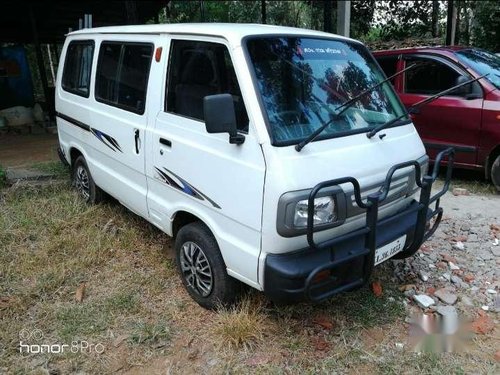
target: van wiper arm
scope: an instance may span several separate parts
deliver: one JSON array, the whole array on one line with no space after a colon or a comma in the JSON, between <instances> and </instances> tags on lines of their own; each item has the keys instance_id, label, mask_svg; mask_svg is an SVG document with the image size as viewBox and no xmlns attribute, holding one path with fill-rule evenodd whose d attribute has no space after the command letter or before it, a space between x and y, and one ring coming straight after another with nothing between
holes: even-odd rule
<instances>
[{"instance_id":1,"label":"van wiper arm","mask_svg":"<svg viewBox=\"0 0 500 375\"><path fill-rule=\"evenodd\" d=\"M342 114L344 112L354 103L367 94L370 93L377 88L399 75L405 72L414 68L417 64L413 64L398 72L370 87L366 89L362 92L356 96L343 103L335 109L335 111L340 110L338 109L345 108L337 114L338 116Z\"/></svg>"},{"instance_id":2,"label":"van wiper arm","mask_svg":"<svg viewBox=\"0 0 500 375\"><path fill-rule=\"evenodd\" d=\"M374 128L369 132L367 133L367 137L371 138L375 135L380 131L391 126L392 125L409 114L415 113L415 110L422 106L431 102L457 89L470 84L483 78L488 75L488 73L483 75L452 87L436 94L430 97L420 101L416 103L409 107L407 112L389 121Z\"/></svg>"},{"instance_id":3,"label":"van wiper arm","mask_svg":"<svg viewBox=\"0 0 500 375\"><path fill-rule=\"evenodd\" d=\"M335 112L337 112L331 119L323 124L306 138L295 146L296 151L300 152L306 145L312 141L321 133L333 122L337 119L356 102L367 94L399 75L409 70L414 68L417 64L413 64L402 70L392 75L372 86L366 89L359 94L343 103L334 109Z\"/></svg>"}]
</instances>

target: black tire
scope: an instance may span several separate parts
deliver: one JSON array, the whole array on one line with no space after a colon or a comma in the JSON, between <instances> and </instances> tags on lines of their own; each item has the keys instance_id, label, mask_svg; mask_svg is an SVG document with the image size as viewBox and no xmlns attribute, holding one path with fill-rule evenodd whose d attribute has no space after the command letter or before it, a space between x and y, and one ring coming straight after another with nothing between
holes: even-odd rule
<instances>
[{"instance_id":1,"label":"black tire","mask_svg":"<svg viewBox=\"0 0 500 375\"><path fill-rule=\"evenodd\" d=\"M500 192L500 156L499 154L493 162L491 168L491 179L494 185L498 192Z\"/></svg>"},{"instance_id":2,"label":"black tire","mask_svg":"<svg viewBox=\"0 0 500 375\"><path fill-rule=\"evenodd\" d=\"M226 267L217 243L211 231L202 222L195 222L186 225L180 229L176 236L175 245L177 267L184 286L192 298L201 306L208 309L215 309L220 306L229 306L236 302L240 294L241 288L241 283L227 274Z\"/></svg>"},{"instance_id":3,"label":"black tire","mask_svg":"<svg viewBox=\"0 0 500 375\"><path fill-rule=\"evenodd\" d=\"M73 165L72 178L72 183L75 187L82 198L87 204L96 204L102 201L104 193L95 183L90 172L87 164L83 156L79 156L76 160Z\"/></svg>"}]
</instances>

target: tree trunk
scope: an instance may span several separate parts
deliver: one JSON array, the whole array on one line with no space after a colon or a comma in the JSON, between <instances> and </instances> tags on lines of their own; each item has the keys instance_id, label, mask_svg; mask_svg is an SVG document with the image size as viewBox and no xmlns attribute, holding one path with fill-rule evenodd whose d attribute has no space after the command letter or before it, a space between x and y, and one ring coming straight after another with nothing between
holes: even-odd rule
<instances>
[{"instance_id":1,"label":"tree trunk","mask_svg":"<svg viewBox=\"0 0 500 375\"><path fill-rule=\"evenodd\" d=\"M127 23L132 25L138 23L137 8L137 6L136 1L132 0L126 0L125 3L125 9L126 13Z\"/></svg>"},{"instance_id":2,"label":"tree trunk","mask_svg":"<svg viewBox=\"0 0 500 375\"><path fill-rule=\"evenodd\" d=\"M454 45L455 43L456 20L456 8L454 4L454 0L448 0L447 13L447 18L446 45Z\"/></svg>"},{"instance_id":3,"label":"tree trunk","mask_svg":"<svg viewBox=\"0 0 500 375\"><path fill-rule=\"evenodd\" d=\"M464 12L463 23L463 27L462 40L463 44L468 45L469 45L470 41L470 24L469 7L467 3L465 3L463 8Z\"/></svg>"},{"instance_id":4,"label":"tree trunk","mask_svg":"<svg viewBox=\"0 0 500 375\"><path fill-rule=\"evenodd\" d=\"M266 19L266 2L265 0L261 0L261 22L262 24L266 24L267 20Z\"/></svg>"},{"instance_id":5,"label":"tree trunk","mask_svg":"<svg viewBox=\"0 0 500 375\"><path fill-rule=\"evenodd\" d=\"M460 44L461 33L460 32L460 25L461 17L460 17L462 5L462 1L458 0L456 0L456 18L455 33L455 37L454 44Z\"/></svg>"},{"instance_id":6,"label":"tree trunk","mask_svg":"<svg viewBox=\"0 0 500 375\"><path fill-rule=\"evenodd\" d=\"M332 4L331 0L325 0L324 3L324 31L327 32L331 33L332 31Z\"/></svg>"},{"instance_id":7,"label":"tree trunk","mask_svg":"<svg viewBox=\"0 0 500 375\"><path fill-rule=\"evenodd\" d=\"M431 24L432 32L432 36L434 37L438 37L439 35L439 4L438 0L433 0L432 5L432 26Z\"/></svg>"},{"instance_id":8,"label":"tree trunk","mask_svg":"<svg viewBox=\"0 0 500 375\"><path fill-rule=\"evenodd\" d=\"M52 78L53 85L55 88L56 82L56 78L53 60L52 57L51 49L50 44L48 44L46 45L47 49L47 54L49 62L50 69Z\"/></svg>"}]
</instances>

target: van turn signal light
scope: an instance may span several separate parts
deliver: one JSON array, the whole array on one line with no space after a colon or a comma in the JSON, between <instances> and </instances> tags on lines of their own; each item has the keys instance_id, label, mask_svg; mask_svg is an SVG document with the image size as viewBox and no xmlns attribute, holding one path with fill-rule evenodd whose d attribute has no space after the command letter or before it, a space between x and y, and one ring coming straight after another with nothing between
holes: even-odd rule
<instances>
[{"instance_id":1,"label":"van turn signal light","mask_svg":"<svg viewBox=\"0 0 500 375\"><path fill-rule=\"evenodd\" d=\"M155 52L155 60L156 62L160 62L162 53L162 47L158 47Z\"/></svg>"}]
</instances>

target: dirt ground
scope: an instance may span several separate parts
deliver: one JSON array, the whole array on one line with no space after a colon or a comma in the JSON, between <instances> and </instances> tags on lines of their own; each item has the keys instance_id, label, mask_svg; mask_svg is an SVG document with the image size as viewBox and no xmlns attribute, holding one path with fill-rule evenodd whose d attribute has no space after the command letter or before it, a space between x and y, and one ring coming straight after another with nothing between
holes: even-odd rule
<instances>
[{"instance_id":1,"label":"dirt ground","mask_svg":"<svg viewBox=\"0 0 500 375\"><path fill-rule=\"evenodd\" d=\"M316 305L308 304L280 307L273 305L260 293L248 290L238 306L213 312L202 309L192 301L182 287L173 262L172 243L159 231L112 200L97 206L84 206L67 181L38 186L18 185L0 191L0 373L64 374L69 373L169 374L212 373L294 373L389 374L498 373L499 339L498 334L500 245L496 244L500 236L500 197L474 188L468 196L446 195L442 200L445 216L437 232L414 257L404 260L391 260L376 268L372 285ZM450 353L438 353L438 345L422 346L415 352L409 332L414 314L425 314L429 317L457 316L464 321L463 349L457 344ZM67 345L76 352L51 353L19 352L22 340L29 344ZM430 307L420 307L417 301L422 294L430 298ZM439 335L427 335L426 339L440 340Z\"/></svg>"},{"instance_id":2,"label":"dirt ground","mask_svg":"<svg viewBox=\"0 0 500 375\"><path fill-rule=\"evenodd\" d=\"M35 127L32 134L17 134L13 133L0 135L0 165L5 168L26 166L31 164L58 160L57 150L58 144L57 134L50 134L46 133L42 130Z\"/></svg>"}]
</instances>

